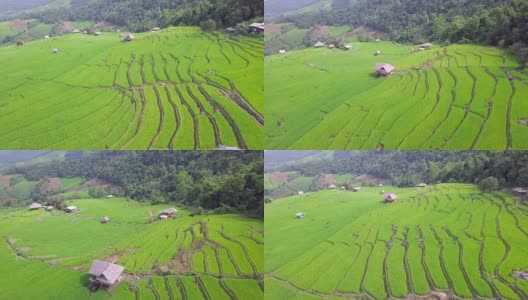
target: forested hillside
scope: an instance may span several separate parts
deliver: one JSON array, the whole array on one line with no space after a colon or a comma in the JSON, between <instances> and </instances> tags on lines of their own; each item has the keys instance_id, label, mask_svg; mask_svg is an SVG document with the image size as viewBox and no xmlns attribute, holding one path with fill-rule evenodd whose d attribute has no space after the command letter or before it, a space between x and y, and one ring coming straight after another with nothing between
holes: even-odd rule
<instances>
[{"instance_id":1,"label":"forested hillside","mask_svg":"<svg viewBox=\"0 0 528 300\"><path fill-rule=\"evenodd\" d=\"M393 185L401 187L409 187L421 182L433 183L450 182L479 183L485 179L491 177L497 180L498 185L503 187L520 186L528 186L528 153L520 151L495 151L491 152L485 151L364 151L356 155L347 157L339 156L332 159L304 162L299 164L273 168L266 171L298 171L304 176L314 176L324 173L342 174L340 173L366 174L390 181Z\"/></svg>"},{"instance_id":2,"label":"forested hillside","mask_svg":"<svg viewBox=\"0 0 528 300\"><path fill-rule=\"evenodd\" d=\"M524 64L528 61L528 1L522 0L405 0L398 1L387 0L364 0L349 8L327 11L323 10L294 15L287 15L275 21L295 23L299 28L309 28L317 24L334 25L352 25L356 27L365 25L388 34L391 40L402 42L418 43L428 41L433 41L445 44L454 43L481 43L508 48L518 56Z\"/></svg>"},{"instance_id":3,"label":"forested hillside","mask_svg":"<svg viewBox=\"0 0 528 300\"><path fill-rule=\"evenodd\" d=\"M36 18L47 23L56 23L64 20L77 21L106 21L118 26L122 26L134 31L143 31L158 26L164 27L172 25L198 25L202 21L210 19L214 20L218 27L229 26L263 15L263 0L150 0L146 1L142 0L72 0L70 8L58 7L52 7L43 11L29 11L16 17L28 19Z\"/></svg>"},{"instance_id":4,"label":"forested hillside","mask_svg":"<svg viewBox=\"0 0 528 300\"><path fill-rule=\"evenodd\" d=\"M201 207L205 209L216 209L221 212L233 211L262 216L263 180L263 159L261 153L248 151L224 152L216 151L212 152L202 151L170 152L124 151L114 151L110 152L94 152L92 155L60 162L45 163L12 168L4 174L22 174L30 183L49 178L67 178L82 177L88 180L96 178L122 189L123 196L136 200L153 203L176 203L193 207ZM40 187L32 190L32 200L45 201L54 194L43 192ZM103 189L101 196L106 195Z\"/></svg>"}]
</instances>

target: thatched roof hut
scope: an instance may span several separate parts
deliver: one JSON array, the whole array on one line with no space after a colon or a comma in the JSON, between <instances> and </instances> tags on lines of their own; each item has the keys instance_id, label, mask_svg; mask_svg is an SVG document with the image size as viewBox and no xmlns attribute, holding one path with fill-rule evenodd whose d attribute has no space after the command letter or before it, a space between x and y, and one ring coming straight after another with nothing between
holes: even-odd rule
<instances>
[{"instance_id":1,"label":"thatched roof hut","mask_svg":"<svg viewBox=\"0 0 528 300\"><path fill-rule=\"evenodd\" d=\"M375 73L377 77L382 76L387 76L391 75L394 69L394 66L391 65L386 63L377 63L375 69Z\"/></svg>"},{"instance_id":2,"label":"thatched roof hut","mask_svg":"<svg viewBox=\"0 0 528 300\"><path fill-rule=\"evenodd\" d=\"M123 40L126 41L131 41L135 39L133 38L135 38L133 34L126 34L123 36Z\"/></svg>"},{"instance_id":3,"label":"thatched roof hut","mask_svg":"<svg viewBox=\"0 0 528 300\"><path fill-rule=\"evenodd\" d=\"M390 203L394 202L398 198L397 195L396 195L392 193L385 193L384 196L384 201Z\"/></svg>"},{"instance_id":4,"label":"thatched roof hut","mask_svg":"<svg viewBox=\"0 0 528 300\"><path fill-rule=\"evenodd\" d=\"M125 268L119 265L104 261L94 260L90 269L88 272L90 276L90 282L93 284L97 284L108 287L113 286L118 283L121 275Z\"/></svg>"},{"instance_id":5,"label":"thatched roof hut","mask_svg":"<svg viewBox=\"0 0 528 300\"><path fill-rule=\"evenodd\" d=\"M155 27L150 30L152 31L158 31L162 28L158 27Z\"/></svg>"}]
</instances>

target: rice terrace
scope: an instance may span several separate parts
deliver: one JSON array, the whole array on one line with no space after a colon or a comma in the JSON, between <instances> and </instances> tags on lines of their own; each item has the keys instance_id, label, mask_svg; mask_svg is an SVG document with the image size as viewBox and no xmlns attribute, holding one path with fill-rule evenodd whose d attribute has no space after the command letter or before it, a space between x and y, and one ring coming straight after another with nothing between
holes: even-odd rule
<instances>
[{"instance_id":1,"label":"rice terrace","mask_svg":"<svg viewBox=\"0 0 528 300\"><path fill-rule=\"evenodd\" d=\"M175 218L164 221L158 220L158 212L166 209L167 205L147 205L123 198L108 199L85 199L69 202L79 208L78 212L68 213L58 210L47 211L42 209L33 210L21 209L0 212L0 233L3 245L0 249L0 260L4 270L9 270L9 276L0 276L0 290L3 299L42 299L44 294L49 299L251 299L263 298L263 283L261 279L263 270L263 225L261 221L234 215L189 216L189 211L178 209ZM102 288L92 293L86 286L89 280L87 272L94 260L103 260L125 267L121 281L112 292ZM107 224L100 222L101 216L111 216Z\"/></svg>"},{"instance_id":2,"label":"rice terrace","mask_svg":"<svg viewBox=\"0 0 528 300\"><path fill-rule=\"evenodd\" d=\"M528 95L527 72L518 69L520 65L515 58L506 52L497 48L470 44L445 46L433 45L428 49L419 51L418 45L407 45L384 41L361 42L347 37L345 42L350 44L350 51L329 47L295 50L265 57L266 115L268 122L265 135L265 144L268 149L400 149L407 150L418 149L427 150L436 149L469 150L527 149L528 121L526 95ZM374 71L377 63L391 64L395 67L390 76L376 78Z\"/></svg>"},{"instance_id":3,"label":"rice terrace","mask_svg":"<svg viewBox=\"0 0 528 300\"><path fill-rule=\"evenodd\" d=\"M528 299L528 281L521 276L526 276L528 248L528 208L517 197L506 191L484 193L471 184L448 183L431 185L424 188L364 187L358 192L335 189L318 191L277 199L265 207L265 229L267 233L265 253L265 272L266 296L270 299L346 299L354 298L369 299L492 299ZM385 203L381 189L397 195L397 202Z\"/></svg>"},{"instance_id":4,"label":"rice terrace","mask_svg":"<svg viewBox=\"0 0 528 300\"><path fill-rule=\"evenodd\" d=\"M204 32L197 27L169 27L156 32L136 33L129 37L126 33L101 32L99 36L77 33L32 41L21 45L0 46L1 71L0 92L3 96L0 102L0 143L4 149L154 149L212 149L226 147L246 149L261 149L263 141L263 41L258 38L224 34L220 31Z\"/></svg>"}]
</instances>

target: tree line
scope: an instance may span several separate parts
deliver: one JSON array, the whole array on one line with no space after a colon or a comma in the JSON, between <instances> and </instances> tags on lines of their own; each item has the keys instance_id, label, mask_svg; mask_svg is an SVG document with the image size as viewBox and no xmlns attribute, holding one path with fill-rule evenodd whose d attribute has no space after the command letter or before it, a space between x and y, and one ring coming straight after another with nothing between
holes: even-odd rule
<instances>
[{"instance_id":1,"label":"tree line","mask_svg":"<svg viewBox=\"0 0 528 300\"><path fill-rule=\"evenodd\" d=\"M83 177L87 179L97 178L119 187L123 195L135 200L152 203L176 203L201 210L214 210L218 212L239 212L263 218L263 157L261 152L252 151L102 151L94 152L88 156L74 158L69 160L11 168L7 173L22 174L30 181L42 180L49 177ZM37 188L32 195L34 199L54 197L52 195L39 193ZM107 196L104 192L92 189L90 195Z\"/></svg>"},{"instance_id":2,"label":"tree line","mask_svg":"<svg viewBox=\"0 0 528 300\"><path fill-rule=\"evenodd\" d=\"M442 44L459 43L481 43L508 49L518 57L522 64L526 64L528 60L528 0L377 0L363 0L357 4L347 8L329 11L320 11L299 15L290 15L278 17L275 21L280 22L291 22L302 28L310 28L318 24L333 25L352 25L356 27L366 25L377 30L388 34L391 40L404 43L420 43L428 41L434 41Z\"/></svg>"},{"instance_id":3,"label":"tree line","mask_svg":"<svg viewBox=\"0 0 528 300\"><path fill-rule=\"evenodd\" d=\"M278 166L266 171L297 171L306 176L316 176L323 173L352 174L366 174L390 181L392 185L400 187L411 187L418 183L423 182L431 184L452 182L480 184L483 180L482 189L488 189L490 183L495 186L491 189L503 187L528 187L528 151L365 151L348 156L343 156L339 152L330 160L316 160L304 163L295 164L284 167Z\"/></svg>"},{"instance_id":4,"label":"tree line","mask_svg":"<svg viewBox=\"0 0 528 300\"><path fill-rule=\"evenodd\" d=\"M125 27L129 30L138 32L148 30L154 27L164 27L176 25L198 26L202 21L213 20L218 28L232 26L244 21L263 16L264 12L263 0L73 0L71 8L55 8L44 10L40 10L19 15L22 18L36 18L46 23L53 24L64 20L77 21L108 21L115 25Z\"/></svg>"}]
</instances>

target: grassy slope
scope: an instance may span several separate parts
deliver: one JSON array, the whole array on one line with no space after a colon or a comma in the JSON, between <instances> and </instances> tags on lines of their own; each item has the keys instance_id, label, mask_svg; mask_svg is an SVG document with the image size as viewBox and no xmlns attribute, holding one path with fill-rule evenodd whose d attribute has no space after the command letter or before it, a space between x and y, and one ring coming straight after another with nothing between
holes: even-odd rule
<instances>
[{"instance_id":1,"label":"grassy slope","mask_svg":"<svg viewBox=\"0 0 528 300\"><path fill-rule=\"evenodd\" d=\"M421 190L384 187L386 191L394 192L400 196L395 204L384 204L378 188L363 188L360 193L337 191L324 191L281 199L265 206L265 229L267 233L265 254L267 279L267 295L275 299L287 299L283 295L291 294L306 295L302 290L310 290L338 298L343 291L348 296L366 292L378 300L392 295L400 298L412 293L424 295L432 289L452 289L458 297L498 297L493 291L495 286L502 297L516 299L528 293L528 284L524 281L517 281L510 275L513 270L519 270L526 267L522 257L527 255L528 229L527 207L516 204L516 199L506 194L481 194L473 185L453 184L441 184ZM294 214L300 211L307 213L305 219L295 219ZM292 283L301 290L288 289L287 281ZM408 275L412 282L404 283ZM419 247L424 240L424 248ZM482 249L478 241L483 241ZM511 247L508 252L505 245Z\"/></svg>"},{"instance_id":2,"label":"grassy slope","mask_svg":"<svg viewBox=\"0 0 528 300\"><path fill-rule=\"evenodd\" d=\"M505 53L493 48L471 45L453 46L443 49L436 46L428 51L411 53L412 47L385 42L372 43L353 43L354 50L348 51L321 49L310 49L266 57L265 62L267 118L269 124L266 128L266 147L270 149L374 149L378 148L391 149L504 149L508 147L508 139L513 140L510 144L513 149L524 149L523 135L528 129L525 125L518 125L518 120L523 118L513 107L522 108L518 92L513 95L511 102L511 115L508 121L508 105L512 90L503 69L510 70L517 66L516 62ZM376 79L372 75L376 62L392 63L401 74L386 79ZM524 91L526 85L520 76L515 76L516 91ZM409 71L414 67L419 67L427 62L427 70ZM377 50L383 52L379 57L372 54ZM497 80L497 92L493 94L495 80ZM498 135L499 139L494 141L490 138ZM490 98L492 102L491 110L488 110ZM475 82L475 94L471 94ZM454 102L452 91L457 96Z\"/></svg>"},{"instance_id":3,"label":"grassy slope","mask_svg":"<svg viewBox=\"0 0 528 300\"><path fill-rule=\"evenodd\" d=\"M225 283L237 294L254 293L259 297L263 295L255 279L252 285L245 279L239 279L232 264L236 264L244 275L253 275L250 258L258 273L263 273L262 222L233 215L212 215L205 217L187 217L188 212L184 210L179 211L181 218L167 221L157 221L156 214L168 205L151 206L124 199L117 198L110 200L90 199L78 200L68 203L78 206L81 210L73 215L57 211L52 212L16 210L0 211L0 234L6 238L16 242L14 247L27 259L16 260L11 247L0 247L0 262L9 270L10 276L0 276L0 293L9 298L26 299L37 294L39 298L66 298L76 295L76 299L89 299L88 292L85 286L87 279L85 272L89 267L92 259L104 259L109 253L121 253L118 263L126 267L126 273L143 273L147 282L152 281L159 294L168 293L163 283L165 279L175 296L181 294L177 285L178 278L173 275L164 277L154 276L152 268L158 264L167 264L180 249L192 253L201 253L196 246L191 246L191 230L196 240L204 240L204 234L200 230L199 221L207 223L209 238L217 243L220 251L229 251L233 260L229 259L226 252L221 257L225 271L233 270L232 279ZM103 299L125 299L130 296L125 280L112 296L105 292L99 290L97 297ZM225 294L218 279L208 278L206 285L209 294ZM213 266L217 264L214 254L208 258L211 272L215 273ZM39 277L51 279L34 281L28 272L32 274L47 274ZM108 216L112 219L108 225L98 222L102 216ZM149 288L139 283L138 287L141 294L149 292ZM199 294L200 291L192 276L188 276L189 281ZM33 289L23 288L31 282ZM61 287L65 283L69 283L67 288ZM129 253L127 249L136 249ZM248 257L244 254L244 250L248 252Z\"/></svg>"}]
</instances>

